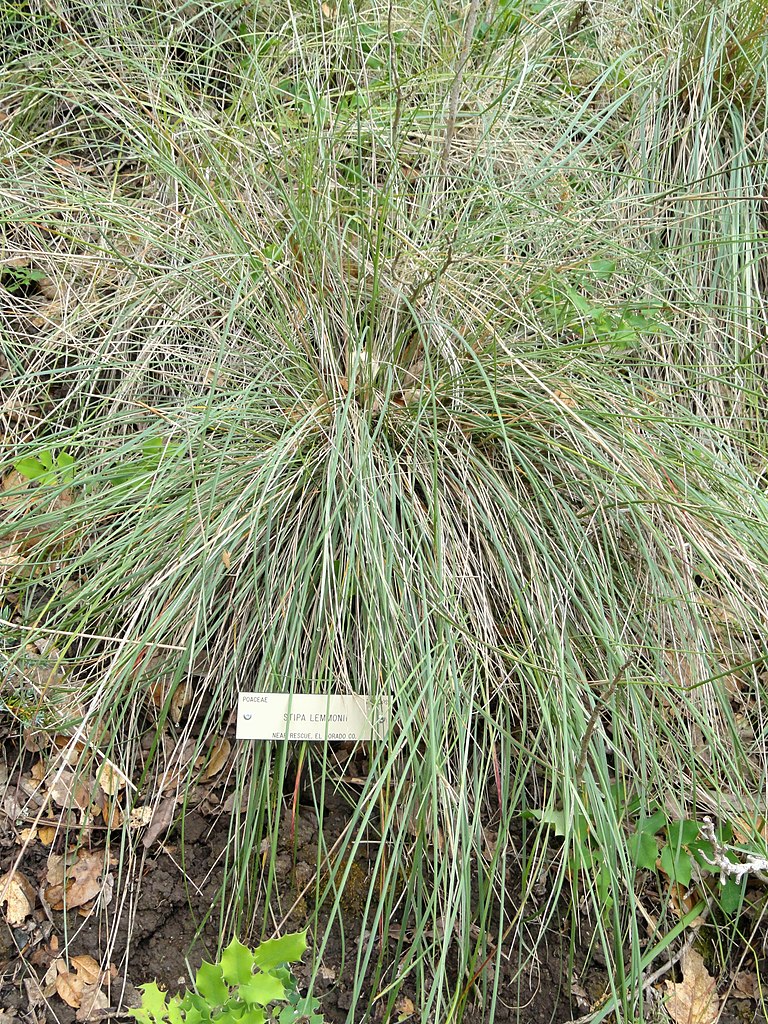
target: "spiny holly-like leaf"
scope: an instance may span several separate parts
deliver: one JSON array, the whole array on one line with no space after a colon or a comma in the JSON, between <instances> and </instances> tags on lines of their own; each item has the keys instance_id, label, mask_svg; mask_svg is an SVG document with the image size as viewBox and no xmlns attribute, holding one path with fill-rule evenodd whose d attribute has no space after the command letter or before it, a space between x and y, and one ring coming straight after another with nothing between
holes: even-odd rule
<instances>
[{"instance_id":1,"label":"spiny holly-like leaf","mask_svg":"<svg viewBox=\"0 0 768 1024\"><path fill-rule=\"evenodd\" d=\"M222 952L221 965L224 980L230 985L243 984L251 978L254 961L254 954L244 945L234 938Z\"/></svg>"},{"instance_id":2,"label":"spiny holly-like leaf","mask_svg":"<svg viewBox=\"0 0 768 1024\"><path fill-rule=\"evenodd\" d=\"M195 986L199 994L205 998L212 1006L223 1005L229 997L229 989L224 981L222 968L220 964L213 964L203 961L196 975Z\"/></svg>"},{"instance_id":3,"label":"spiny holly-like leaf","mask_svg":"<svg viewBox=\"0 0 768 1024\"><path fill-rule=\"evenodd\" d=\"M301 1000L299 1004L284 1007L279 1016L278 1020L278 1024L296 1024L296 1022L301 1022L301 1024L323 1024L323 1017L312 1009L304 1006L305 1000ZM312 999L312 1002L315 1006L320 1005L316 999Z\"/></svg>"},{"instance_id":4,"label":"spiny holly-like leaf","mask_svg":"<svg viewBox=\"0 0 768 1024\"><path fill-rule=\"evenodd\" d=\"M318 1011L320 1004L319 1000L315 997L309 995L300 999L295 1008L299 1014L309 1017L312 1017Z\"/></svg>"},{"instance_id":5,"label":"spiny holly-like leaf","mask_svg":"<svg viewBox=\"0 0 768 1024\"><path fill-rule=\"evenodd\" d=\"M127 1015L132 1018L140 1024L152 1024L153 1020L147 1012L139 1008L129 1008L127 1011Z\"/></svg>"},{"instance_id":6,"label":"spiny holly-like leaf","mask_svg":"<svg viewBox=\"0 0 768 1024\"><path fill-rule=\"evenodd\" d=\"M225 1007L220 1011L217 1012L215 1019L215 1024L239 1024L243 1021L246 1008L243 1003L237 1000L231 1006Z\"/></svg>"},{"instance_id":7,"label":"spiny holly-like leaf","mask_svg":"<svg viewBox=\"0 0 768 1024\"><path fill-rule=\"evenodd\" d=\"M185 1019L181 1010L181 998L177 995L170 999L166 1013L168 1020L171 1024L185 1024ZM194 1024L187 1016L186 1024Z\"/></svg>"},{"instance_id":8,"label":"spiny holly-like leaf","mask_svg":"<svg viewBox=\"0 0 768 1024\"><path fill-rule=\"evenodd\" d=\"M206 999L194 992L187 991L184 996L180 1004L185 1013L185 1018L188 1023L194 1021L194 1024L199 1024L199 1022L206 1022L212 1019L210 1007Z\"/></svg>"},{"instance_id":9,"label":"spiny holly-like leaf","mask_svg":"<svg viewBox=\"0 0 768 1024\"><path fill-rule=\"evenodd\" d=\"M185 1010L183 1020L184 1024L207 1024L210 1020L210 1015L206 1017L203 1016L200 1011L192 1007Z\"/></svg>"},{"instance_id":10,"label":"spiny holly-like leaf","mask_svg":"<svg viewBox=\"0 0 768 1024\"><path fill-rule=\"evenodd\" d=\"M287 996L293 1003L299 998L297 984L296 980L292 973L286 967L279 967L270 971L271 974L282 982L286 990ZM295 995L295 1000L291 997Z\"/></svg>"},{"instance_id":11,"label":"spiny holly-like leaf","mask_svg":"<svg viewBox=\"0 0 768 1024\"><path fill-rule=\"evenodd\" d=\"M264 1011L256 1007L248 1007L239 1019L239 1024L264 1024L266 1017Z\"/></svg>"},{"instance_id":12,"label":"spiny holly-like leaf","mask_svg":"<svg viewBox=\"0 0 768 1024\"><path fill-rule=\"evenodd\" d=\"M285 998L285 989L281 981L270 974L259 972L251 977L249 981L240 985L239 992L240 997L247 1003L259 1006L264 1006L273 1001Z\"/></svg>"},{"instance_id":13,"label":"spiny holly-like leaf","mask_svg":"<svg viewBox=\"0 0 768 1024\"><path fill-rule=\"evenodd\" d=\"M302 932L286 935L280 938L265 941L256 948L253 955L253 962L257 967L268 970L281 964L294 962L300 960L307 948L306 930Z\"/></svg>"},{"instance_id":14,"label":"spiny holly-like leaf","mask_svg":"<svg viewBox=\"0 0 768 1024\"><path fill-rule=\"evenodd\" d=\"M166 993L160 990L155 981L141 985L142 1001L140 1010L130 1010L129 1013L137 1020L144 1024L148 1021L162 1022L166 1014Z\"/></svg>"}]
</instances>

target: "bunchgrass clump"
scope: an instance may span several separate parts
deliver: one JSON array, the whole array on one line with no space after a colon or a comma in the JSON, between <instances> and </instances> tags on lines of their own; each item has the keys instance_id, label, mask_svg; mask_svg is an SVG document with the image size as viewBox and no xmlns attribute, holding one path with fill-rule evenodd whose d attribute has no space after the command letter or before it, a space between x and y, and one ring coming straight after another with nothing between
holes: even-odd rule
<instances>
[{"instance_id":1,"label":"bunchgrass clump","mask_svg":"<svg viewBox=\"0 0 768 1024\"><path fill-rule=\"evenodd\" d=\"M6 673L22 673L30 642L45 642L77 697L63 705L47 692L47 728L76 728L140 784L176 767L189 785L196 753L230 716L239 689L386 694L394 708L387 742L375 743L334 858L351 863L364 840L379 839L361 941L349 958L354 998L393 1000L406 978L418 984L424 1021L456 1021L479 988L490 1020L509 943L525 963L568 886L584 885L619 1005L639 1013L643 961L627 832L636 814L660 804L678 820L724 812L758 843L766 781L764 671L768 576L765 422L764 271L759 246L766 181L766 50L732 3L688 9L641 4L631 38L612 4L469 5L466 18L443 2L147 5L110 0L99 6L64 1L57 16L16 4L2 23L10 60L0 86L1 259L28 269L24 291L7 289L2 301L4 519L0 525ZM221 927L245 935L257 906L277 898L272 867L253 875L254 853L276 833L293 763L285 744L254 743L238 749L230 856ZM317 900L331 907L330 924L314 936L319 957L342 904L321 837L317 852ZM322 823L322 789L339 785L332 752L316 747L304 767ZM601 882L569 871L570 853L587 842L601 853ZM526 913L541 867L552 858L549 894L533 930ZM174 745L141 745L142 734L172 730ZM516 821L533 809L537 819L524 847ZM514 864L523 871L523 895L506 887ZM564 827L562 854L550 826L553 812ZM380 940L397 920L394 948Z\"/></svg>"}]
</instances>

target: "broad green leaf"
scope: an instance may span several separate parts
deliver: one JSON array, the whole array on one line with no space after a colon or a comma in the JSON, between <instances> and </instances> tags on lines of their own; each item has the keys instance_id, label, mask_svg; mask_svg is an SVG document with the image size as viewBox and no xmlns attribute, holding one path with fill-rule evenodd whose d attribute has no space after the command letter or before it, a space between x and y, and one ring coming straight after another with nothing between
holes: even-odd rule
<instances>
[{"instance_id":1,"label":"broad green leaf","mask_svg":"<svg viewBox=\"0 0 768 1024\"><path fill-rule=\"evenodd\" d=\"M163 448L162 438L157 437L146 439L142 446L143 455L150 460L158 458L162 454Z\"/></svg>"},{"instance_id":2,"label":"broad green leaf","mask_svg":"<svg viewBox=\"0 0 768 1024\"><path fill-rule=\"evenodd\" d=\"M251 978L254 961L254 954L235 937L222 952L221 963L223 977L227 984L231 985L242 984L246 982Z\"/></svg>"},{"instance_id":3,"label":"broad green leaf","mask_svg":"<svg viewBox=\"0 0 768 1024\"><path fill-rule=\"evenodd\" d=\"M703 840L698 840L689 844L688 848L691 854L700 866L703 872L713 873L719 870L710 862L714 857L714 850L712 845L709 841Z\"/></svg>"},{"instance_id":4,"label":"broad green leaf","mask_svg":"<svg viewBox=\"0 0 768 1024\"><path fill-rule=\"evenodd\" d=\"M307 948L306 929L305 931L286 935L280 938L265 941L256 948L253 954L253 964L265 970L287 963L295 962L300 960Z\"/></svg>"},{"instance_id":5,"label":"broad green leaf","mask_svg":"<svg viewBox=\"0 0 768 1024\"><path fill-rule=\"evenodd\" d=\"M658 855L658 847L654 834L646 831L639 831L629 837L628 846L631 858L637 867L649 870L655 869Z\"/></svg>"},{"instance_id":6,"label":"broad green leaf","mask_svg":"<svg viewBox=\"0 0 768 1024\"><path fill-rule=\"evenodd\" d=\"M643 832L649 835L655 835L667 826L668 821L666 813L662 810L658 809L651 816L642 818L638 822L636 827L638 832Z\"/></svg>"},{"instance_id":7,"label":"broad green leaf","mask_svg":"<svg viewBox=\"0 0 768 1024\"><path fill-rule=\"evenodd\" d=\"M199 994L205 998L212 1005L223 1005L229 997L229 988L224 982L221 964L213 964L203 961L196 975L195 986Z\"/></svg>"},{"instance_id":8,"label":"broad green leaf","mask_svg":"<svg viewBox=\"0 0 768 1024\"><path fill-rule=\"evenodd\" d=\"M733 828L730 822L725 821L718 825L716 829L716 834L720 842L724 844L728 844L732 842L734 837Z\"/></svg>"},{"instance_id":9,"label":"broad green leaf","mask_svg":"<svg viewBox=\"0 0 768 1024\"><path fill-rule=\"evenodd\" d=\"M36 480L47 472L37 457L28 457L20 460L14 464L14 468L22 475L30 480Z\"/></svg>"},{"instance_id":10,"label":"broad green leaf","mask_svg":"<svg viewBox=\"0 0 768 1024\"><path fill-rule=\"evenodd\" d=\"M42 465L47 469L51 469L53 466L53 458L52 453L48 450L44 450L39 452L37 457Z\"/></svg>"},{"instance_id":11,"label":"broad green leaf","mask_svg":"<svg viewBox=\"0 0 768 1024\"><path fill-rule=\"evenodd\" d=\"M670 822L667 827L667 839L669 844L674 848L683 847L694 842L698 838L699 832L699 827L697 822L688 820Z\"/></svg>"},{"instance_id":12,"label":"broad green leaf","mask_svg":"<svg viewBox=\"0 0 768 1024\"><path fill-rule=\"evenodd\" d=\"M62 478L67 482L71 482L74 477L73 467L76 460L68 453L63 451L59 455L56 460L56 465L61 472Z\"/></svg>"},{"instance_id":13,"label":"broad green leaf","mask_svg":"<svg viewBox=\"0 0 768 1024\"><path fill-rule=\"evenodd\" d=\"M239 995L245 1002L259 1006L264 1006L273 1001L285 998L285 987L279 979L268 973L259 972L251 976L250 980L240 985L239 990Z\"/></svg>"},{"instance_id":14,"label":"broad green leaf","mask_svg":"<svg viewBox=\"0 0 768 1024\"><path fill-rule=\"evenodd\" d=\"M616 269L616 261L605 259L595 259L590 262L590 268L594 276L599 280L607 281L612 277Z\"/></svg>"},{"instance_id":15,"label":"broad green leaf","mask_svg":"<svg viewBox=\"0 0 768 1024\"><path fill-rule=\"evenodd\" d=\"M736 912L740 909L742 903L744 887L744 883L738 883L732 878L728 878L725 883L721 886L718 896L718 901L723 911L728 914L732 914Z\"/></svg>"},{"instance_id":16,"label":"broad green leaf","mask_svg":"<svg viewBox=\"0 0 768 1024\"><path fill-rule=\"evenodd\" d=\"M589 318L594 318L604 313L602 307L594 305L591 301L570 286L565 286L563 289L564 294L574 308L580 313Z\"/></svg>"},{"instance_id":17,"label":"broad green leaf","mask_svg":"<svg viewBox=\"0 0 768 1024\"><path fill-rule=\"evenodd\" d=\"M609 341L614 345L621 348L625 348L630 346L637 342L638 338L636 330L630 326L625 325L617 327L611 329Z\"/></svg>"},{"instance_id":18,"label":"broad green leaf","mask_svg":"<svg viewBox=\"0 0 768 1024\"><path fill-rule=\"evenodd\" d=\"M564 837L566 834L566 819L565 812L556 810L547 810L545 811L534 810L526 812L527 816L534 818L542 823L552 827L556 836Z\"/></svg>"},{"instance_id":19,"label":"broad green leaf","mask_svg":"<svg viewBox=\"0 0 768 1024\"><path fill-rule=\"evenodd\" d=\"M669 845L665 845L661 852L660 862L663 871L667 874L669 878L685 886L689 885L692 877L691 860L689 854L684 850L677 851Z\"/></svg>"}]
</instances>

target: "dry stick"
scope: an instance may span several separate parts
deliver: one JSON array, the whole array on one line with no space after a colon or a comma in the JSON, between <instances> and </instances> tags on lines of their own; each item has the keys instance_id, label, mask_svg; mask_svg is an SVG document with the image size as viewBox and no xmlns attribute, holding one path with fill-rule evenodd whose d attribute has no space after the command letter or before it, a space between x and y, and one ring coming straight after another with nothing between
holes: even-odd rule
<instances>
[{"instance_id":1,"label":"dry stick","mask_svg":"<svg viewBox=\"0 0 768 1024\"><path fill-rule=\"evenodd\" d=\"M575 776L575 781L577 788L581 783L585 768L590 743L598 722L599 716L601 711L614 694L625 672L633 659L629 658L619 667L602 699L596 702L592 712L582 741L579 760L576 767Z\"/></svg>"},{"instance_id":2,"label":"dry stick","mask_svg":"<svg viewBox=\"0 0 768 1024\"><path fill-rule=\"evenodd\" d=\"M480 7L480 0L471 0L471 2L466 21L462 45L450 94L448 116L446 122L444 139L440 165L440 175L441 183L445 181L447 174L447 169L456 123L461 88Z\"/></svg>"}]
</instances>

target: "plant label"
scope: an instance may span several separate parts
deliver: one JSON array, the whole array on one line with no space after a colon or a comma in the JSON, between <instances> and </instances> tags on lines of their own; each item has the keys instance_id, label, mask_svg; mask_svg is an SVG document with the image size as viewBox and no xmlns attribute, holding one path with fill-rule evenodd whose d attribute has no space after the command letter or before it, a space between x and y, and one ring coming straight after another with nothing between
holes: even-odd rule
<instances>
[{"instance_id":1,"label":"plant label","mask_svg":"<svg viewBox=\"0 0 768 1024\"><path fill-rule=\"evenodd\" d=\"M389 720L388 700L381 698L375 701L371 697L355 695L292 694L284 693L257 693L241 691L239 695L236 734L237 739L257 739L307 741L355 741L386 737Z\"/></svg>"}]
</instances>

